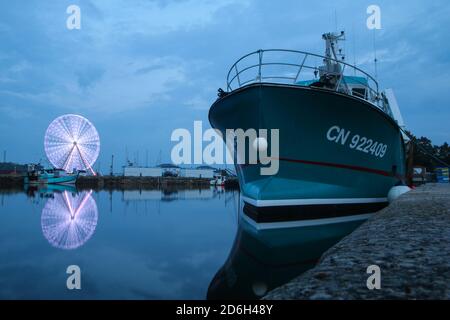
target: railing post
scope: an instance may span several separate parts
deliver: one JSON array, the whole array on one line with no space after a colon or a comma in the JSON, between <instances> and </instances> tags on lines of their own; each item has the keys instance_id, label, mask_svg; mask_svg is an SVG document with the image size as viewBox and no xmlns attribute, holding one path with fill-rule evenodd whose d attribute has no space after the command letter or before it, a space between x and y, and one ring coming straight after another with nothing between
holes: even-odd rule
<instances>
[{"instance_id":1,"label":"railing post","mask_svg":"<svg viewBox=\"0 0 450 320\"><path fill-rule=\"evenodd\" d=\"M343 66L345 67L343 67L341 72L340 77L336 85L335 91L338 91L340 84L344 76L344 73L346 65Z\"/></svg>"},{"instance_id":2,"label":"railing post","mask_svg":"<svg viewBox=\"0 0 450 320\"><path fill-rule=\"evenodd\" d=\"M259 58L259 64L257 80L259 79L260 84L261 82L262 72L261 68L262 69L263 50L259 49L261 50L258 50Z\"/></svg>"},{"instance_id":3,"label":"railing post","mask_svg":"<svg viewBox=\"0 0 450 320\"><path fill-rule=\"evenodd\" d=\"M300 66L294 81L294 85L296 83L299 76L303 67L305 62L308 55L309 54L305 54L305 55L303 59L302 64Z\"/></svg>"},{"instance_id":4,"label":"railing post","mask_svg":"<svg viewBox=\"0 0 450 320\"><path fill-rule=\"evenodd\" d=\"M239 87L241 87L241 83L238 70L237 68L237 64L235 64L235 68L236 76L238 81Z\"/></svg>"}]
</instances>

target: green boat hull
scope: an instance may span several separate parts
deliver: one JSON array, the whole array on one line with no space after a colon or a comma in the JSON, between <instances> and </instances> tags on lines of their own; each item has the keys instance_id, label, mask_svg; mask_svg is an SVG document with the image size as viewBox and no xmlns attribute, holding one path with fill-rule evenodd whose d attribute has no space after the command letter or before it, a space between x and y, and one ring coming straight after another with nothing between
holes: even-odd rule
<instances>
[{"instance_id":1,"label":"green boat hull","mask_svg":"<svg viewBox=\"0 0 450 320\"><path fill-rule=\"evenodd\" d=\"M236 168L244 200L251 207L262 208L267 211L272 207L283 208L302 206L309 212L314 212L321 205L327 213L341 205L343 211L359 213L376 211L387 204L387 195L390 189L404 180L405 170L404 144L401 132L396 122L381 110L367 102L347 95L322 89L289 85L263 84L254 84L236 90L217 100L210 109L209 118L211 125L225 134L226 129L279 129L279 154L277 158L279 162L279 171L274 175L261 175L261 168L266 166L259 164L237 164ZM378 145L387 146L381 158L383 147L377 149ZM364 136L367 141L366 145L361 145ZM271 144L270 138L268 148L270 157ZM356 143L355 134L361 139ZM372 141L370 148L368 140ZM338 135L342 129L342 136Z\"/></svg>"}]
</instances>

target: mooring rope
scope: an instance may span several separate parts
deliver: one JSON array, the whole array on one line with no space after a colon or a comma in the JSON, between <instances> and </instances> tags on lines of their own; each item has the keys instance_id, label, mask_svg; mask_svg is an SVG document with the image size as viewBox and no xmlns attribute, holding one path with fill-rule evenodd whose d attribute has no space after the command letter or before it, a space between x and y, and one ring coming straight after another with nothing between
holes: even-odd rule
<instances>
[{"instance_id":1,"label":"mooring rope","mask_svg":"<svg viewBox=\"0 0 450 320\"><path fill-rule=\"evenodd\" d=\"M399 129L413 142L415 146L417 146L420 151L425 154L432 158L443 165L447 167L450 167L450 165L445 162L429 152L418 143L417 142L415 137L404 129L402 128Z\"/></svg>"}]
</instances>

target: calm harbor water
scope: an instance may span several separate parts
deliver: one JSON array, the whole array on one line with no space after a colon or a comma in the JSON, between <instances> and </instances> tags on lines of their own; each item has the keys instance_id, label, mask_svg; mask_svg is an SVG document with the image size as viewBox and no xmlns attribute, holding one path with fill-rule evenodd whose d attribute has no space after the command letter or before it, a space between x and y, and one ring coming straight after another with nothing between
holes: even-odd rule
<instances>
[{"instance_id":1,"label":"calm harbor water","mask_svg":"<svg viewBox=\"0 0 450 320\"><path fill-rule=\"evenodd\" d=\"M285 282L314 265L321 253L360 224L360 219L340 223L261 229L243 216L238 192L212 188L199 190L159 190L111 191L41 190L34 192L0 192L0 299L174 299L257 298L272 288ZM66 268L75 264L81 268L81 290L68 290Z\"/></svg>"}]
</instances>

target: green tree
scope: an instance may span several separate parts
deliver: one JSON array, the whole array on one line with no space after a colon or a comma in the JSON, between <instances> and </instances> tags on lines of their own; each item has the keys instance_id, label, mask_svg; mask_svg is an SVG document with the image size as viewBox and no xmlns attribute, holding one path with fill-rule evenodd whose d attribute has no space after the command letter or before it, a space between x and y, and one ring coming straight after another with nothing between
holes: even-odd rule
<instances>
[{"instance_id":1,"label":"green tree","mask_svg":"<svg viewBox=\"0 0 450 320\"><path fill-rule=\"evenodd\" d=\"M446 142L440 146L433 145L431 140L425 137L416 138L411 132L406 132L410 139L414 141L414 165L418 166L422 166L426 167L428 171L432 171L438 166L442 166L445 164L450 164L450 145Z\"/></svg>"}]
</instances>

